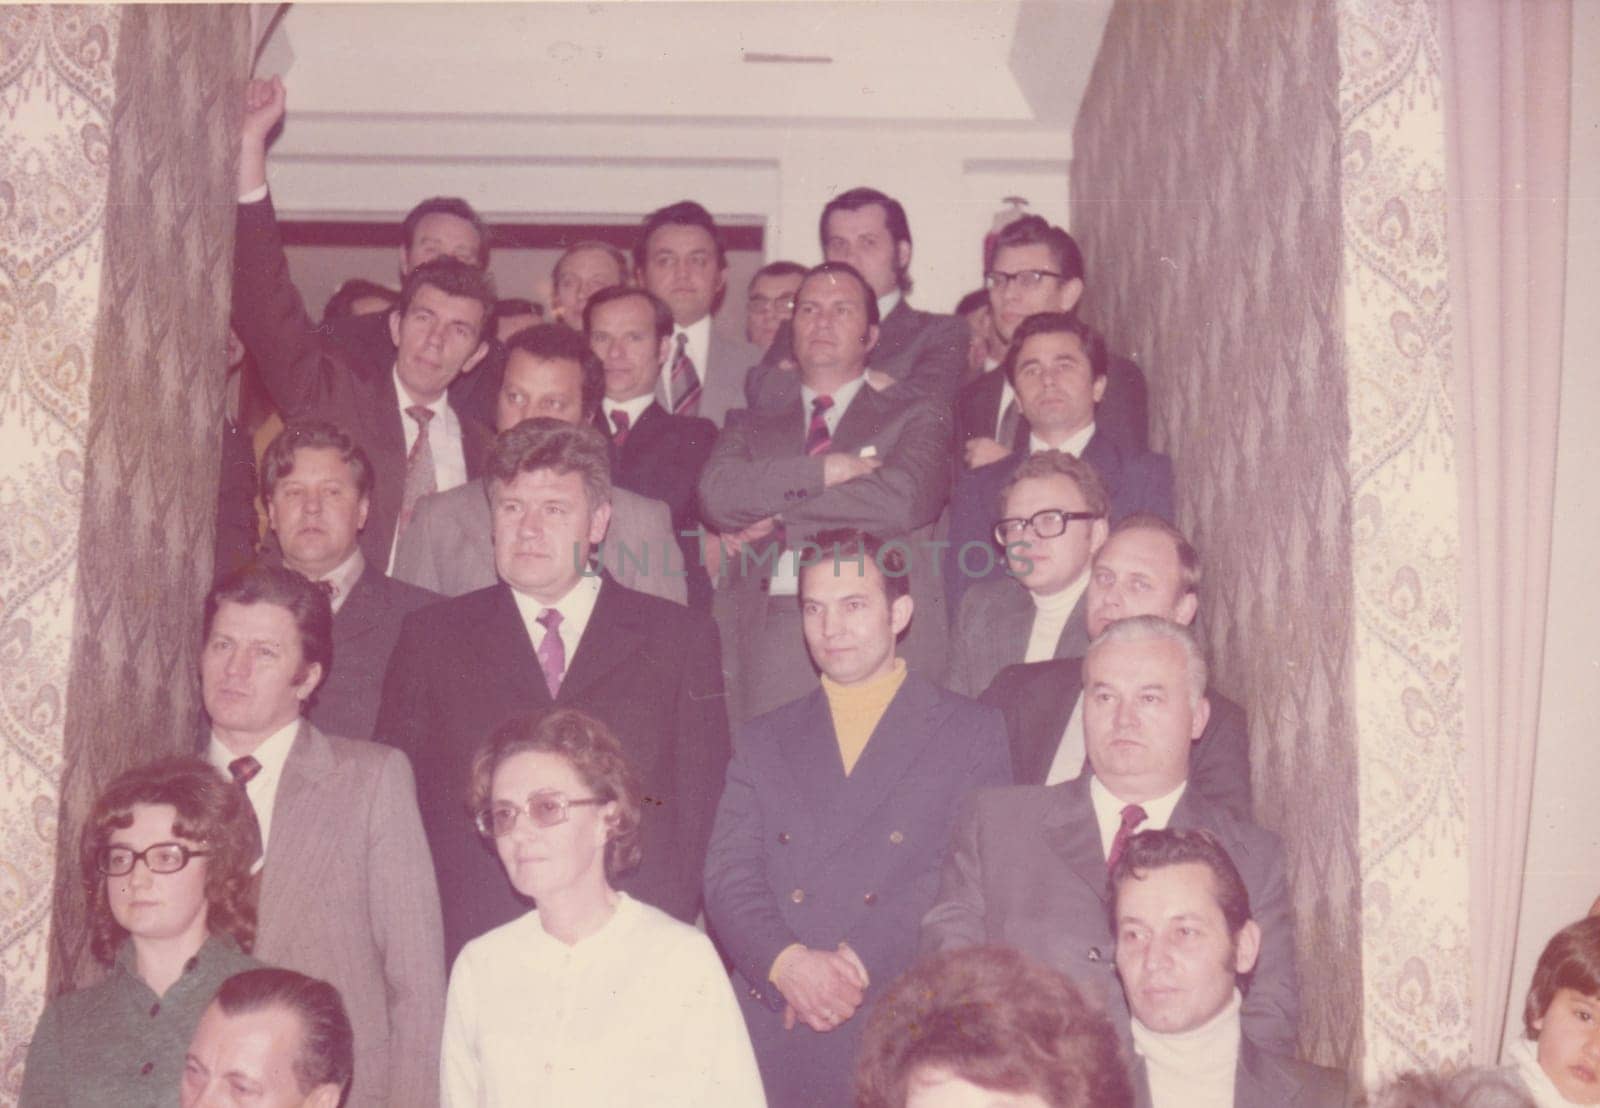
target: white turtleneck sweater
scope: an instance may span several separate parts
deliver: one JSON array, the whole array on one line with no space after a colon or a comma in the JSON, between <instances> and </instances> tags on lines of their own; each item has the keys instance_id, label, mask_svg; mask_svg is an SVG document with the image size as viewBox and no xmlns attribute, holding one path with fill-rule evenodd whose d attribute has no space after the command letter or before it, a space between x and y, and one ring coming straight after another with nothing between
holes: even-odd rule
<instances>
[{"instance_id":1,"label":"white turtleneck sweater","mask_svg":"<svg viewBox=\"0 0 1600 1108\"><path fill-rule=\"evenodd\" d=\"M1152 1031L1135 1018L1130 1021L1135 1050L1145 1063L1153 1108L1234 1108L1235 1077L1239 1054L1241 994L1235 989L1231 1001L1207 1023L1187 1032L1168 1034Z\"/></svg>"},{"instance_id":2,"label":"white turtleneck sweater","mask_svg":"<svg viewBox=\"0 0 1600 1108\"><path fill-rule=\"evenodd\" d=\"M1024 661L1030 663L1052 659L1064 627L1086 589L1089 576L1087 566L1074 581L1052 596L1043 596L1029 591L1035 610Z\"/></svg>"},{"instance_id":3,"label":"white turtleneck sweater","mask_svg":"<svg viewBox=\"0 0 1600 1108\"><path fill-rule=\"evenodd\" d=\"M1565 1098L1539 1063L1537 1055L1537 1041L1518 1039L1506 1052L1512 1067L1539 1108L1571 1108L1578 1103Z\"/></svg>"}]
</instances>

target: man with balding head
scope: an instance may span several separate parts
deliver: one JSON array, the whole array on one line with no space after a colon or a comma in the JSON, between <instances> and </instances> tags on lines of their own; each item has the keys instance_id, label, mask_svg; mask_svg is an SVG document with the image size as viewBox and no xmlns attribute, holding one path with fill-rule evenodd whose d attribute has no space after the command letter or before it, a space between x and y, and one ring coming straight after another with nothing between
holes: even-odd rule
<instances>
[{"instance_id":1,"label":"man with balding head","mask_svg":"<svg viewBox=\"0 0 1600 1108\"><path fill-rule=\"evenodd\" d=\"M1210 708L1205 693L1208 669L1189 629L1156 616L1136 616L1108 626L1091 644L1084 661L1084 728L1090 773L1053 786L1021 786L977 792L964 805L941 876L938 901L922 922L924 952L988 943L1010 945L1066 973L1098 999L1126 1035L1129 1015L1114 973L1114 936L1109 926L1108 879L1132 833L1145 829L1205 828L1224 845L1243 877L1263 937L1259 961L1241 1012L1242 1027L1257 1045L1293 1054L1299 1005L1294 962L1294 936L1282 849L1277 839L1189 787L1190 748L1205 728Z\"/></svg>"},{"instance_id":2,"label":"man with balding head","mask_svg":"<svg viewBox=\"0 0 1600 1108\"><path fill-rule=\"evenodd\" d=\"M1136 616L1158 616L1185 626L1193 625L1198 611L1201 566L1198 552L1179 530L1161 518L1141 513L1120 522L1092 559L1085 598L1088 634L1093 638L1118 620ZM1005 713L1016 773L1020 783L1053 784L1078 776L1084 766L1082 657L1060 657L1001 669L982 699ZM1241 706L1212 689L1208 693L1210 709L1205 728L1191 750L1191 788L1245 819L1252 815L1247 720Z\"/></svg>"}]
</instances>

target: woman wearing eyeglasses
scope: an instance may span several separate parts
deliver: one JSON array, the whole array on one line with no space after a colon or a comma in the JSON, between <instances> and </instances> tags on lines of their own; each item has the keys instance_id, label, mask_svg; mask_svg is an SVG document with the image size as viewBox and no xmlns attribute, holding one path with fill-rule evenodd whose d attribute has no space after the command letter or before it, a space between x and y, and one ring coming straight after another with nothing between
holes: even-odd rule
<instances>
[{"instance_id":1,"label":"woman wearing eyeglasses","mask_svg":"<svg viewBox=\"0 0 1600 1108\"><path fill-rule=\"evenodd\" d=\"M765 1106L759 1074L728 978L710 942L697 930L612 888L612 878L639 861L640 792L618 741L603 724L579 711L559 709L503 725L473 760L471 805L480 832L497 853L515 890L537 902L537 909L468 943L457 959L449 983L441 1065L443 1108L540 1105Z\"/></svg>"},{"instance_id":2,"label":"woman wearing eyeglasses","mask_svg":"<svg viewBox=\"0 0 1600 1108\"><path fill-rule=\"evenodd\" d=\"M255 911L249 872L258 848L258 834L243 793L201 760L175 757L136 768L116 779L97 800L82 832L80 858L88 898L91 951L111 969L103 982L53 1000L42 1015L28 1053L19 1108L176 1103L191 1034L220 984L233 974L261 965L246 954L254 935Z\"/></svg>"}]
</instances>

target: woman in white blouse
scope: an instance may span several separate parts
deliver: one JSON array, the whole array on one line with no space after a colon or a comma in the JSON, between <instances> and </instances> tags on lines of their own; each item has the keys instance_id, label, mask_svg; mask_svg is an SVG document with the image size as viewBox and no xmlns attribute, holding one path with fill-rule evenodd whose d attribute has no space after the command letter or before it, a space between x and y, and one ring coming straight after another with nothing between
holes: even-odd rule
<instances>
[{"instance_id":1,"label":"woman in white blouse","mask_svg":"<svg viewBox=\"0 0 1600 1108\"><path fill-rule=\"evenodd\" d=\"M603 724L579 711L559 709L503 725L474 759L471 801L480 833L492 842L516 891L537 901L537 909L470 942L457 958L449 983L441 1069L443 1108L610 1105L765 1107L759 1073L727 974L704 934L612 888L610 878L638 863L639 790L619 743Z\"/></svg>"}]
</instances>

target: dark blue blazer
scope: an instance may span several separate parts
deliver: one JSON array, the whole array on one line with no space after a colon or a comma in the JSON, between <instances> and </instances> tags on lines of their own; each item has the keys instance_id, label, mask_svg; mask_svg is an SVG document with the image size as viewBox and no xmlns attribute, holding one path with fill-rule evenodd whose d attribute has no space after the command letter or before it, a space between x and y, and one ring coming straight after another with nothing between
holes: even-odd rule
<instances>
[{"instance_id":1,"label":"dark blue blazer","mask_svg":"<svg viewBox=\"0 0 1600 1108\"><path fill-rule=\"evenodd\" d=\"M975 582L999 577L1007 571L1003 555L991 532L999 517L998 504L1000 492L1027 454L1016 452L992 464L963 472L954 485L949 508L949 546L943 550L947 611L957 613L963 593ZM1174 520L1173 477L1171 462L1166 455L1138 449L1096 430L1081 457L1095 468L1108 489L1111 523L1138 512L1148 512L1169 520ZM985 547L995 556L988 558L976 546L961 555L969 543Z\"/></svg>"},{"instance_id":2,"label":"dark blue blazer","mask_svg":"<svg viewBox=\"0 0 1600 1108\"><path fill-rule=\"evenodd\" d=\"M795 942L825 950L847 941L869 971L867 1005L912 963L920 921L935 901L939 870L962 799L976 788L1012 780L1001 715L911 674L892 701L850 775L845 774L827 701L821 689L751 721L739 734L706 860L705 905L710 928L735 967L734 981L772 1108L849 1104L850 1071L867 1013L866 1005L838 1029L821 1035L802 1025L783 1031L784 999L766 978L776 955Z\"/></svg>"}]
</instances>

